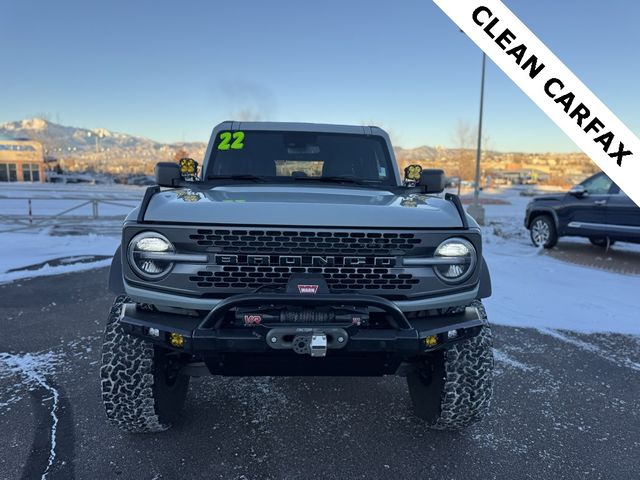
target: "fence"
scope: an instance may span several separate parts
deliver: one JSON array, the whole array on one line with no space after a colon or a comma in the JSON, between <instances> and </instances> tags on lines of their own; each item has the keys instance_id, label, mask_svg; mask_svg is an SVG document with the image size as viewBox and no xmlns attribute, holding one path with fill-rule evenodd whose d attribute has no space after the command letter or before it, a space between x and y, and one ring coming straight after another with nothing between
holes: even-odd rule
<instances>
[{"instance_id":1,"label":"fence","mask_svg":"<svg viewBox=\"0 0 640 480\"><path fill-rule=\"evenodd\" d=\"M121 221L131 209L135 208L140 203L140 197L123 197L113 198L91 197L67 197L39 196L31 197L17 196L0 197L0 223L2 227L0 231L12 231L64 224L92 221Z\"/></svg>"}]
</instances>

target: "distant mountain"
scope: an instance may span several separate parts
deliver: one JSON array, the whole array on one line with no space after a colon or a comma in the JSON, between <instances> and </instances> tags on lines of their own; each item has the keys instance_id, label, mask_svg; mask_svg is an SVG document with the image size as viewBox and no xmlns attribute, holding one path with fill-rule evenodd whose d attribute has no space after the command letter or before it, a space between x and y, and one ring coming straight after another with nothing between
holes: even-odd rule
<instances>
[{"instance_id":1,"label":"distant mountain","mask_svg":"<svg viewBox=\"0 0 640 480\"><path fill-rule=\"evenodd\" d=\"M121 149L159 151L169 148L192 150L204 150L207 144L200 142L181 142L166 144L149 139L111 131L101 128L90 129L60 125L41 118L31 118L18 121L8 122L0 125L0 137L33 139L42 142L48 152L53 155L62 156L96 152L96 139L100 152L117 150ZM398 158L409 160L435 160L457 150L438 147L421 146L411 149L396 147L396 154Z\"/></svg>"},{"instance_id":2,"label":"distant mountain","mask_svg":"<svg viewBox=\"0 0 640 480\"><path fill-rule=\"evenodd\" d=\"M40 141L51 155L63 155L73 151L77 154L84 152L95 153L97 142L99 151L126 149L140 150L138 149L160 150L164 147L187 148L204 148L204 144L200 142L165 144L149 139L111 131L102 128L90 129L60 125L41 118L32 118L0 124L0 136L7 138L26 138Z\"/></svg>"},{"instance_id":3,"label":"distant mountain","mask_svg":"<svg viewBox=\"0 0 640 480\"><path fill-rule=\"evenodd\" d=\"M158 161L171 161L185 154L199 161L203 160L206 144L201 142L162 143L149 139L111 131L101 128L89 129L60 125L41 118L32 118L0 124L0 138L21 138L37 140L43 143L47 155L57 158L62 169L70 171L97 171L117 174L152 173ZM566 178L582 178L598 169L583 153L558 154L554 153L528 153L484 151L482 157L482 171L489 174L507 170L516 170L530 168L552 173L561 177L559 181L564 182ZM460 176L464 179L472 179L475 173L475 149L466 149L423 146L409 149L395 147L396 158L401 169L410 164L420 164L427 168L443 168L447 174Z\"/></svg>"}]
</instances>

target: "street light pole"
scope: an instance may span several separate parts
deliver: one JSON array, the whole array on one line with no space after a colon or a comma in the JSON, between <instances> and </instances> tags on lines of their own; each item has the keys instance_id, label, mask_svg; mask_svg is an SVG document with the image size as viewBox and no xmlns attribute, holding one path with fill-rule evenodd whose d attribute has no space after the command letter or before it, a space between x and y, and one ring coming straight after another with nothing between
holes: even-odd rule
<instances>
[{"instance_id":1,"label":"street light pole","mask_svg":"<svg viewBox=\"0 0 640 480\"><path fill-rule=\"evenodd\" d=\"M482 141L483 108L484 100L485 73L486 61L486 55L483 51L482 58L481 83L479 118L478 129L477 150L476 157L475 180L473 202L468 209L468 213L481 225L484 225L485 221L485 214L484 207L479 203L480 175L481 171L480 169Z\"/></svg>"}]
</instances>

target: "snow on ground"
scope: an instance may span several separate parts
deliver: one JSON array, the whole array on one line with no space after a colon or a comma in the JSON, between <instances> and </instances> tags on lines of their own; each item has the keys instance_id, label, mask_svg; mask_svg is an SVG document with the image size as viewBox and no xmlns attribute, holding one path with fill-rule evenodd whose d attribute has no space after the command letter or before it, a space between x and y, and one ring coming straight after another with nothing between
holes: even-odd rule
<instances>
[{"instance_id":1,"label":"snow on ground","mask_svg":"<svg viewBox=\"0 0 640 480\"><path fill-rule=\"evenodd\" d=\"M0 351L0 380L17 377L19 382L14 384L8 391L8 399L0 403L0 413L4 407L10 409L10 405L18 401L24 395L24 391L31 391L37 388L43 389L49 396L45 400L51 400L50 414L51 422L49 444L50 448L47 465L41 477L42 480L47 478L56 457L56 452L59 400L59 391L47 381L49 376L53 375L57 366L62 362L62 356L52 352L38 353L12 354Z\"/></svg>"},{"instance_id":2,"label":"snow on ground","mask_svg":"<svg viewBox=\"0 0 640 480\"><path fill-rule=\"evenodd\" d=\"M0 200L8 197L31 198L58 198L62 199L72 197L81 197L115 199L126 197L142 198L145 188L143 187L117 184L107 185L72 184L30 183L13 182L0 184Z\"/></svg>"},{"instance_id":3,"label":"snow on ground","mask_svg":"<svg viewBox=\"0 0 640 480\"><path fill-rule=\"evenodd\" d=\"M640 321L638 293L640 289L640 277L623 275L563 263L533 249L525 250L509 244L502 245L488 244L485 248L485 257L492 276L493 296L485 301L490 320L495 323L513 326L564 329L588 333L599 332L616 332L640 335Z\"/></svg>"},{"instance_id":4,"label":"snow on ground","mask_svg":"<svg viewBox=\"0 0 640 480\"><path fill-rule=\"evenodd\" d=\"M125 215L138 204L144 193L144 188L134 186L118 185L86 185L52 184L31 184L13 183L3 185L0 189L0 216L27 216L29 209L28 199L31 199L31 210L33 216L56 215L66 210L73 209L64 216L90 216L93 212L91 203L85 205L81 205L92 200L98 200L98 213L102 216Z\"/></svg>"},{"instance_id":5,"label":"snow on ground","mask_svg":"<svg viewBox=\"0 0 640 480\"><path fill-rule=\"evenodd\" d=\"M484 227L484 255L491 273L493 290L493 296L485 300L490 322L513 326L572 330L586 333L609 332L640 334L640 302L636 296L640 290L640 276L619 274L566 263L550 256L548 252L533 247L523 223L526 205L531 198L519 197L517 190L506 190L499 197L510 201L509 205L487 205L486 210L488 226ZM640 253L640 245L618 244L614 248ZM582 238L569 241L587 243Z\"/></svg>"},{"instance_id":6,"label":"snow on ground","mask_svg":"<svg viewBox=\"0 0 640 480\"><path fill-rule=\"evenodd\" d=\"M53 275L106 266L110 264L110 259L104 259L86 262L87 258L82 257L101 256L112 256L119 245L120 238L116 236L86 235L58 236L51 236L47 231L23 232L0 233L0 246L3 252L0 258L0 283L36 276ZM22 268L39 264L43 264L34 270L19 270ZM46 264L49 260L53 265Z\"/></svg>"}]
</instances>

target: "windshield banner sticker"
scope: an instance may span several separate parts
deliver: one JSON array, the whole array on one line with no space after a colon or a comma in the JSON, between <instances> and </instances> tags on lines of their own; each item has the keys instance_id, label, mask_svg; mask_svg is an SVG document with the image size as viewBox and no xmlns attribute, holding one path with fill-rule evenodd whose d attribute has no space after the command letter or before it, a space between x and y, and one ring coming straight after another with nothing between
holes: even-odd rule
<instances>
[{"instance_id":1,"label":"windshield banner sticker","mask_svg":"<svg viewBox=\"0 0 640 480\"><path fill-rule=\"evenodd\" d=\"M503 3L499 0L433 0L439 7L561 128L636 204L640 205L640 140L565 66Z\"/></svg>"}]
</instances>

